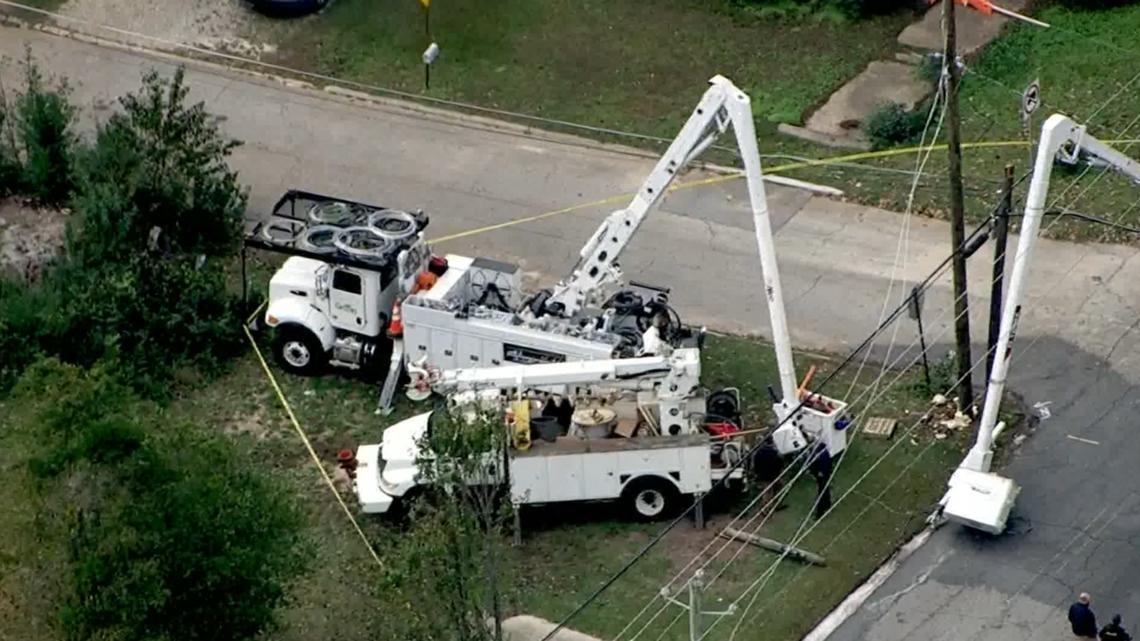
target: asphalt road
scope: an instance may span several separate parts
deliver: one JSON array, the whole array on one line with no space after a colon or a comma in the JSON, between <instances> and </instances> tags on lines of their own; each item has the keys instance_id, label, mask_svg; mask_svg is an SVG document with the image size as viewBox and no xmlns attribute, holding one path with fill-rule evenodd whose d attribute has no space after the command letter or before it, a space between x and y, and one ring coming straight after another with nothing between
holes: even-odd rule
<instances>
[{"instance_id":1,"label":"asphalt road","mask_svg":"<svg viewBox=\"0 0 1140 641\"><path fill-rule=\"evenodd\" d=\"M953 527L941 529L833 638L841 639L1064 639L1063 608L1077 590L1091 591L1102 619L1119 609L1128 621L1140 615L1138 538L1140 519L1134 469L1140 453L1133 416L1140 370L1135 302L1140 298L1134 249L1044 242L1039 246L1019 335L1012 384L1031 403L1047 403L1051 412L1008 469L1024 486L1011 533L995 539L975 536ZM422 207L432 215L431 233L437 237L633 191L652 165L651 159L563 139L521 134L456 117L391 106L379 108L195 64L187 73L192 96L224 119L223 128L246 143L232 159L251 192L251 216L262 215L285 189L301 188L402 208ZM860 341L877 322L890 285L892 302L947 255L948 230L942 222L913 218L906 239L905 263L895 266L901 217L889 212L832 201L790 188L768 187L793 341L799 347L841 352ZM673 286L675 303L686 319L726 331L766 335L768 322L758 283L759 266L742 184L735 181L675 193L645 226L622 262L631 278ZM108 115L115 97L136 87L144 69L173 70L170 60L105 48L34 32L0 28L0 82L14 88L19 71L10 61L21 58L26 44L46 71L70 79L87 127ZM566 273L607 208L595 207L452 242L445 249L517 261L534 282L549 283ZM937 346L947 343L949 280L944 276L926 295L928 339ZM972 287L975 335L981 336L988 269L984 250L974 260ZM914 325L905 322L879 342L913 358ZM693 87L694 104L702 88Z\"/></svg>"}]
</instances>

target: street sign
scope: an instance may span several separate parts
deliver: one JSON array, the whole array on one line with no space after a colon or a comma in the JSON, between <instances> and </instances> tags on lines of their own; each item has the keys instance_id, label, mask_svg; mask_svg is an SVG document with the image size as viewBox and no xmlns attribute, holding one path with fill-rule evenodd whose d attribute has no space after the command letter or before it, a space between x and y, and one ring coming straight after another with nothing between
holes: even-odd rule
<instances>
[{"instance_id":1,"label":"street sign","mask_svg":"<svg viewBox=\"0 0 1140 641\"><path fill-rule=\"evenodd\" d=\"M1037 81L1033 81L1024 91L1022 97L1022 112L1023 116L1028 117L1037 109L1040 104L1040 87Z\"/></svg>"}]
</instances>

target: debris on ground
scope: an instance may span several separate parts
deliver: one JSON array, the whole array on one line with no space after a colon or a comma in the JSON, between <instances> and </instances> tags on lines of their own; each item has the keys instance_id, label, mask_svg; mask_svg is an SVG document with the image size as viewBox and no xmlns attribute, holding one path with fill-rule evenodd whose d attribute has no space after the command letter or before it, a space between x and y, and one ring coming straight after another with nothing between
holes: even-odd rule
<instances>
[{"instance_id":1,"label":"debris on ground","mask_svg":"<svg viewBox=\"0 0 1140 641\"><path fill-rule=\"evenodd\" d=\"M17 199L0 200L0 275L30 282L38 281L46 264L61 254L64 246L66 211L36 207L25 201Z\"/></svg>"}]
</instances>

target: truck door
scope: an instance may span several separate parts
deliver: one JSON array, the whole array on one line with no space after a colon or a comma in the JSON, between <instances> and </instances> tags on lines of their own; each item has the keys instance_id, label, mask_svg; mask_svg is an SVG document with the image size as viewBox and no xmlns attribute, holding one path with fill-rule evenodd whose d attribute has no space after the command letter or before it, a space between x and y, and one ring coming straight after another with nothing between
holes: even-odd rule
<instances>
[{"instance_id":1,"label":"truck door","mask_svg":"<svg viewBox=\"0 0 1140 641\"><path fill-rule=\"evenodd\" d=\"M359 332L365 327L365 307L362 289L362 279L360 275L342 268L338 268L333 271L330 292L330 314L335 327L342 329Z\"/></svg>"}]
</instances>

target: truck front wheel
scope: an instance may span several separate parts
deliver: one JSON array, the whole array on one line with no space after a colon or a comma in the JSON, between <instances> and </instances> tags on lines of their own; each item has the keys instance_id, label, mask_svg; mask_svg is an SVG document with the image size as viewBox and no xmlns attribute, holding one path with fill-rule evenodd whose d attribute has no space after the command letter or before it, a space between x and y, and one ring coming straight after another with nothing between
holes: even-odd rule
<instances>
[{"instance_id":1,"label":"truck front wheel","mask_svg":"<svg viewBox=\"0 0 1140 641\"><path fill-rule=\"evenodd\" d=\"M632 480L623 491L622 498L626 513L636 520L643 521L653 521L665 518L675 513L680 501L680 493L674 485L663 479L652 477L646 477Z\"/></svg>"},{"instance_id":2,"label":"truck front wheel","mask_svg":"<svg viewBox=\"0 0 1140 641\"><path fill-rule=\"evenodd\" d=\"M304 328L293 326L286 326L277 330L273 346L275 358L281 367L290 373L308 376L320 373L323 369L327 359L323 348L313 333Z\"/></svg>"}]
</instances>

